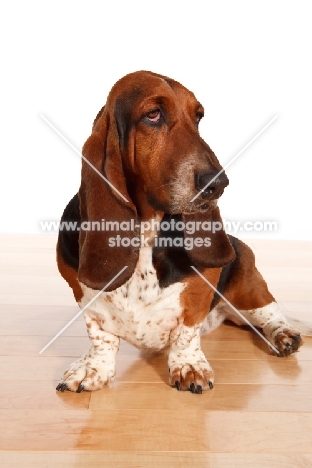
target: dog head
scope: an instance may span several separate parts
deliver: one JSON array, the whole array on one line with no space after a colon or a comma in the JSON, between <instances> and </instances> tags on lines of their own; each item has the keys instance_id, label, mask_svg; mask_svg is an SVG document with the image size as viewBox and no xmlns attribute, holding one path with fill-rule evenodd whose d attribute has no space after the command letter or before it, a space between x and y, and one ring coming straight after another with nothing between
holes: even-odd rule
<instances>
[{"instance_id":1,"label":"dog head","mask_svg":"<svg viewBox=\"0 0 312 468\"><path fill-rule=\"evenodd\" d=\"M128 267L114 283L113 289L124 283L132 274L138 258L138 250L131 242L138 234L137 230L142 219L149 219L157 213L177 215L181 214L184 220L221 222L216 202L228 184L228 180L214 153L199 135L198 125L204 114L203 107L191 92L174 80L151 72L142 71L127 75L116 83L109 94L107 101L95 120L92 133L83 148L82 179L79 195L82 221L133 221L136 229L127 232L115 231L114 235L127 236L130 240L129 245L115 251L108 246L109 232L83 232L80 236L80 257L79 278L83 283L100 290L124 265ZM196 247L187 253L193 263L206 267L221 267L234 259L234 252L224 231L211 232L211 249ZM202 235L199 229L195 236Z\"/></svg>"}]
</instances>

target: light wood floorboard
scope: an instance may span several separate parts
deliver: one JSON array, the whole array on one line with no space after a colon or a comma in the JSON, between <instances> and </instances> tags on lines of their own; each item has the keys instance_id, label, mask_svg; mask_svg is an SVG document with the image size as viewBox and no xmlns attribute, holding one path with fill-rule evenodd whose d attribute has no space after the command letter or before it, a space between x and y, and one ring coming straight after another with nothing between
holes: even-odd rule
<instances>
[{"instance_id":1,"label":"light wood floorboard","mask_svg":"<svg viewBox=\"0 0 312 468\"><path fill-rule=\"evenodd\" d=\"M236 468L245 467L295 468L312 467L312 338L307 337L301 351L288 358L277 358L271 355L266 344L247 327L243 329L227 324L202 338L203 348L215 372L215 388L201 395L178 392L167 385L168 373L165 353L144 353L123 342L118 354L116 381L109 387L97 392L76 394L55 392L55 388L66 366L85 352L89 345L82 315L40 356L39 351L79 310L67 285L59 275L55 263L55 235L6 235L0 235L0 370L2 378L0 389L0 467L128 467L197 467ZM246 241L254 250L258 265L285 314L299 319L312 321L312 242L254 240Z\"/></svg>"}]
</instances>

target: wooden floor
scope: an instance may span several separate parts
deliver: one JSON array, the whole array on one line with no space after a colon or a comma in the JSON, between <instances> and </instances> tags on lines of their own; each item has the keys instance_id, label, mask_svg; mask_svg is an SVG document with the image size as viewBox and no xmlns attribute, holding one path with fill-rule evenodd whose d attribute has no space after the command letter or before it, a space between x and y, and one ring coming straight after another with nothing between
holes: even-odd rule
<instances>
[{"instance_id":1,"label":"wooden floor","mask_svg":"<svg viewBox=\"0 0 312 468\"><path fill-rule=\"evenodd\" d=\"M2 380L0 388L0 465L4 467L147 467L218 467L249 467L292 468L312 466L312 338L306 338L303 348L295 355L288 358L277 358L269 354L266 344L252 332L228 325L224 325L203 339L203 348L214 369L216 380L214 389L201 395L178 392L167 385L168 372L165 354L147 355L124 343L118 355L117 374L114 384L98 392L77 394L56 392L55 388L67 365L84 353L88 346L83 319L79 317L41 356L38 352L78 311L68 286L58 274L55 264L55 235L1 235L0 240L0 341L0 365ZM248 242L255 251L259 267L286 314L311 321L312 295L311 289L312 269L312 243L306 242L253 240Z\"/></svg>"}]
</instances>

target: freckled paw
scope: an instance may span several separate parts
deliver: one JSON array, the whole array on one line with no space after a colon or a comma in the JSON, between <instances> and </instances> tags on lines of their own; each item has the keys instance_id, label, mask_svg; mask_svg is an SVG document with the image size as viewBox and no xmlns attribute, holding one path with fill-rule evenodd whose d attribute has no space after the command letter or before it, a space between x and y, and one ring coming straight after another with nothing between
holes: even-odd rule
<instances>
[{"instance_id":1,"label":"freckled paw","mask_svg":"<svg viewBox=\"0 0 312 468\"><path fill-rule=\"evenodd\" d=\"M194 394L202 394L203 390L212 389L214 380L213 373L208 363L197 363L191 365L187 364L174 367L170 375L169 382L170 385L180 391L189 391Z\"/></svg>"},{"instance_id":2,"label":"freckled paw","mask_svg":"<svg viewBox=\"0 0 312 468\"><path fill-rule=\"evenodd\" d=\"M284 329L278 332L275 338L273 343L278 350L280 357L284 356L288 356L299 349L299 348L303 343L300 333L293 330L288 329Z\"/></svg>"},{"instance_id":3,"label":"freckled paw","mask_svg":"<svg viewBox=\"0 0 312 468\"><path fill-rule=\"evenodd\" d=\"M65 372L63 378L56 388L56 390L63 392L67 390L78 393L85 391L90 391L99 390L112 381L115 375L115 370L113 364L108 365L101 362L97 359L88 359L82 358L71 364L71 365Z\"/></svg>"}]
</instances>

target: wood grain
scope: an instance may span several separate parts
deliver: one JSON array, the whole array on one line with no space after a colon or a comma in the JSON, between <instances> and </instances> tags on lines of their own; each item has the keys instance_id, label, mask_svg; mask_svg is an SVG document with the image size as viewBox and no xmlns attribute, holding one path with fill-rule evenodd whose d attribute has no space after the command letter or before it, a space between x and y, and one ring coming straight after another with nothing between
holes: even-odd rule
<instances>
[{"instance_id":1,"label":"wood grain","mask_svg":"<svg viewBox=\"0 0 312 468\"><path fill-rule=\"evenodd\" d=\"M254 453L308 453L311 448L312 413L270 412L269 420L267 413L257 412L204 411L186 407L183 412L173 409L167 410L96 410L32 410L30 419L28 410L0 410L2 429L0 437L0 450L51 450L56 447L60 450L76 450L80 449L122 451L130 447L138 451L201 451L231 453L239 453L250 450L251 445Z\"/></svg>"},{"instance_id":2,"label":"wood grain","mask_svg":"<svg viewBox=\"0 0 312 468\"><path fill-rule=\"evenodd\" d=\"M267 346L247 327L243 329L227 324L202 338L203 348L215 372L215 388L201 395L178 392L167 385L168 373L166 355L145 353L123 342L117 357L117 376L111 386L97 392L77 394L69 392L61 393L55 391L58 380L67 366L85 352L89 344L82 315L40 356L39 351L79 310L67 285L59 276L55 263L56 234L46 235L0 235L0 370L2 378L0 389L0 416L1 420L0 443L0 466L6 467L123 467L214 467L287 468L312 466L312 338L305 338L305 343L299 352L288 358L277 358L269 354ZM274 241L251 239L247 241L256 253L258 265L285 313L299 319L312 321L311 306L312 242Z\"/></svg>"},{"instance_id":3,"label":"wood grain","mask_svg":"<svg viewBox=\"0 0 312 468\"><path fill-rule=\"evenodd\" d=\"M211 467L218 468L282 468L309 468L312 464L312 455L300 454L287 455L281 454L254 454L245 452L237 454L197 452L193 451L183 452L137 452L136 450L119 452L105 451L100 450L94 451L89 451L84 450L77 452L65 451L41 452L43 451L31 452L24 451L16 452L5 452L1 454L3 462L3 466L10 468L24 467L47 468L87 468L112 468L157 468L161 467L180 468L207 468Z\"/></svg>"}]
</instances>

